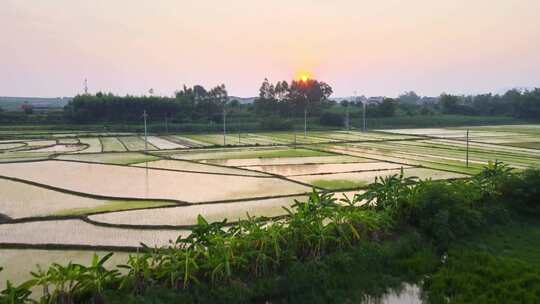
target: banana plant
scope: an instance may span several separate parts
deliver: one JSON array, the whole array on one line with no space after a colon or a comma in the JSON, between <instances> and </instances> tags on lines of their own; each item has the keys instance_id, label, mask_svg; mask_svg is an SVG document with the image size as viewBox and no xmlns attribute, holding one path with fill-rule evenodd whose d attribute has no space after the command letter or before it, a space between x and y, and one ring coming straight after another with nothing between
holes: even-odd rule
<instances>
[{"instance_id":1,"label":"banana plant","mask_svg":"<svg viewBox=\"0 0 540 304\"><path fill-rule=\"evenodd\" d=\"M488 161L487 165L483 169L482 171L471 179L471 182L477 185L478 190L488 199L492 198L500 194L500 187L509 177L513 175L513 169L506 164L502 162L498 161Z\"/></svg>"},{"instance_id":2,"label":"banana plant","mask_svg":"<svg viewBox=\"0 0 540 304\"><path fill-rule=\"evenodd\" d=\"M30 281L36 286L41 286L42 288L42 297L43 301L48 301L50 298L49 286L53 277L50 270L44 271L39 264L38 266L37 264L37 271L33 272L30 273L34 279Z\"/></svg>"},{"instance_id":3,"label":"banana plant","mask_svg":"<svg viewBox=\"0 0 540 304\"><path fill-rule=\"evenodd\" d=\"M179 238L178 242L184 242L189 244L188 247L195 247L198 243L204 246L208 246L212 237L216 236L220 236L227 235L227 233L224 229L227 223L227 219L222 220L224 221L218 222L209 223L202 215L198 215L197 220L197 224L192 230L189 236L185 238Z\"/></svg>"},{"instance_id":4,"label":"banana plant","mask_svg":"<svg viewBox=\"0 0 540 304\"><path fill-rule=\"evenodd\" d=\"M366 209L372 208L379 211L384 210L392 212L398 211L402 202L406 200L413 185L417 182L418 178L416 177L405 177L404 174L403 168L401 168L400 172L401 173L383 177L376 177L375 182L369 185L365 193L355 196L356 203L363 200L367 201L362 206Z\"/></svg>"},{"instance_id":5,"label":"banana plant","mask_svg":"<svg viewBox=\"0 0 540 304\"><path fill-rule=\"evenodd\" d=\"M56 288L50 297L58 304L71 304L75 303L75 296L81 293L83 283L86 278L86 267L79 264L75 264L70 262L65 267L57 263L53 263L50 269L51 281L55 286Z\"/></svg>"},{"instance_id":6,"label":"banana plant","mask_svg":"<svg viewBox=\"0 0 540 304\"><path fill-rule=\"evenodd\" d=\"M6 288L0 292L0 303L5 304L9 304L32 303L38 303L34 300L30 299L31 292L30 289L34 286L33 282L29 281L25 282L20 285L16 286L14 285L8 280L6 284Z\"/></svg>"},{"instance_id":7,"label":"banana plant","mask_svg":"<svg viewBox=\"0 0 540 304\"><path fill-rule=\"evenodd\" d=\"M92 293L92 299L94 304L101 304L105 303L103 295L104 288L109 284L113 282L118 278L119 274L118 270L108 270L104 267L104 263L112 257L113 253L112 252L107 254L100 259L98 255L94 253L91 264L90 266L85 268L85 277L82 283L84 289Z\"/></svg>"},{"instance_id":8,"label":"banana plant","mask_svg":"<svg viewBox=\"0 0 540 304\"><path fill-rule=\"evenodd\" d=\"M150 262L151 259L150 254L146 253L142 254L138 252L134 255L130 254L126 264L119 265L116 267L127 270L127 274L123 278L120 284L120 289L124 289L128 286L132 286L132 290L135 295L142 295L151 283L152 279L153 269Z\"/></svg>"}]
</instances>

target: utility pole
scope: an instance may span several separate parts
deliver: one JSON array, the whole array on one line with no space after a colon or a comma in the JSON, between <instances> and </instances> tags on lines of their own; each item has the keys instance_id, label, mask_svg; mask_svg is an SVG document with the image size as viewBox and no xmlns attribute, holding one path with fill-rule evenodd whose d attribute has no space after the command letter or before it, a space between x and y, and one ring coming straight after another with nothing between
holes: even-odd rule
<instances>
[{"instance_id":1,"label":"utility pole","mask_svg":"<svg viewBox=\"0 0 540 304\"><path fill-rule=\"evenodd\" d=\"M469 167L469 129L467 129L466 138L466 167Z\"/></svg>"},{"instance_id":2,"label":"utility pole","mask_svg":"<svg viewBox=\"0 0 540 304\"><path fill-rule=\"evenodd\" d=\"M148 115L145 109L143 113L144 125L144 129L145 147L145 153L149 152L148 151L148 147L147 132L147 119Z\"/></svg>"},{"instance_id":3,"label":"utility pole","mask_svg":"<svg viewBox=\"0 0 540 304\"><path fill-rule=\"evenodd\" d=\"M304 112L304 138L308 137L307 136L307 105Z\"/></svg>"},{"instance_id":4,"label":"utility pole","mask_svg":"<svg viewBox=\"0 0 540 304\"><path fill-rule=\"evenodd\" d=\"M366 102L364 101L362 102L363 106L363 132L367 132L366 121Z\"/></svg>"},{"instance_id":5,"label":"utility pole","mask_svg":"<svg viewBox=\"0 0 540 304\"><path fill-rule=\"evenodd\" d=\"M225 103L223 106L223 144L225 147L226 143L226 112Z\"/></svg>"},{"instance_id":6,"label":"utility pole","mask_svg":"<svg viewBox=\"0 0 540 304\"><path fill-rule=\"evenodd\" d=\"M170 133L168 131L168 116L166 113L165 118L165 124L166 134Z\"/></svg>"},{"instance_id":7,"label":"utility pole","mask_svg":"<svg viewBox=\"0 0 540 304\"><path fill-rule=\"evenodd\" d=\"M88 95L88 85L87 78L85 78L84 81L84 94L87 95Z\"/></svg>"},{"instance_id":8,"label":"utility pole","mask_svg":"<svg viewBox=\"0 0 540 304\"><path fill-rule=\"evenodd\" d=\"M347 132L350 131L350 125L349 110L349 106L350 102L347 102L346 109L346 126Z\"/></svg>"}]
</instances>

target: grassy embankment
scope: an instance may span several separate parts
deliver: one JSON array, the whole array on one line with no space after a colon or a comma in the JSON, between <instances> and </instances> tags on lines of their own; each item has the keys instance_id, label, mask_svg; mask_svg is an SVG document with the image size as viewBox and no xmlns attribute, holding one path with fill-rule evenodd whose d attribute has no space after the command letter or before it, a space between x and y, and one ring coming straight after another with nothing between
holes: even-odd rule
<instances>
[{"instance_id":1,"label":"grassy embankment","mask_svg":"<svg viewBox=\"0 0 540 304\"><path fill-rule=\"evenodd\" d=\"M175 205L177 204L169 202L163 201L153 200L110 200L112 201L107 201L103 204L99 206L95 207L81 208L74 208L62 210L62 211L55 214L54 215L64 216L69 215L83 215L96 213L127 210L143 208L149 208Z\"/></svg>"}]
</instances>

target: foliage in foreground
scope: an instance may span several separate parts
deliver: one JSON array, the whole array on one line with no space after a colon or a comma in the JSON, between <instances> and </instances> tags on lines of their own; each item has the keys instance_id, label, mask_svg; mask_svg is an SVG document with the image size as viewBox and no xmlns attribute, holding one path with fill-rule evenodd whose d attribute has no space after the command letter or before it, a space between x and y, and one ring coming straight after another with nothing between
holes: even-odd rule
<instances>
[{"instance_id":1,"label":"foliage in foreground","mask_svg":"<svg viewBox=\"0 0 540 304\"><path fill-rule=\"evenodd\" d=\"M431 303L448 303L447 299L451 299L451 303L537 303L540 298L540 269L517 259L506 257L499 257L483 252L475 252L468 250L451 250L448 254L448 262L430 278L426 282L424 288L429 290L429 299Z\"/></svg>"},{"instance_id":2,"label":"foliage in foreground","mask_svg":"<svg viewBox=\"0 0 540 304\"><path fill-rule=\"evenodd\" d=\"M432 272L437 259L432 257L433 251L428 251L421 260L412 257L416 251L404 246L393 247L395 251L385 252L381 243L397 244L396 235L410 230L419 232L417 240L408 244L418 244L420 239L427 240L443 254L450 243L473 232L486 224L505 220L509 209L536 208L535 187L529 188L539 175L537 169L515 174L503 164L495 162L488 165L483 172L471 179L455 181L418 181L400 174L378 179L364 192L338 202L331 194L312 193L307 201L295 203L283 219L269 222L265 217L250 217L230 227L226 221L209 223L199 215L198 224L187 238L180 237L163 248L146 248L140 253L131 255L125 265L118 266L126 271L122 274L117 269L109 270L103 266L110 254L100 259L96 255L90 266L69 263L65 265L53 264L50 268L33 273L34 279L17 286L9 283L0 296L0 303L17 303L30 302L30 288L41 287L43 291L40 303L69 303L82 302L105 303L106 299L122 299L128 294L134 302L159 290L167 290L162 296L170 297L170 302L242 302L272 299L279 301L300 301L294 296L303 294L306 299L316 299L314 288L323 286L329 289L322 299L350 299L353 288L345 283L356 281L355 273L360 271L365 278L374 278L385 273L395 274L396 268L405 273L408 268L415 274L400 276L401 281ZM367 282L357 293L383 292L391 284L375 286ZM508 197L515 197L519 197L512 206L503 204ZM340 288L344 284L350 288Z\"/></svg>"}]
</instances>

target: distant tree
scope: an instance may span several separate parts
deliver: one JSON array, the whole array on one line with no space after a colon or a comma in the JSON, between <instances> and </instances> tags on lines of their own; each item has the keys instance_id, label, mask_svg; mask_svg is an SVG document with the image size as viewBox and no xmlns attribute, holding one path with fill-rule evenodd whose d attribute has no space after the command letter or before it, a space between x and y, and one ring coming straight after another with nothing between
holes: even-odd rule
<instances>
[{"instance_id":1,"label":"distant tree","mask_svg":"<svg viewBox=\"0 0 540 304\"><path fill-rule=\"evenodd\" d=\"M236 99L234 99L230 101L229 104L231 108L237 108L241 105L239 101Z\"/></svg>"},{"instance_id":2,"label":"distant tree","mask_svg":"<svg viewBox=\"0 0 540 304\"><path fill-rule=\"evenodd\" d=\"M384 98L382 102L379 104L378 109L379 115L385 117L391 117L395 115L397 107L397 103L398 104L396 100L392 98Z\"/></svg>"},{"instance_id":3,"label":"distant tree","mask_svg":"<svg viewBox=\"0 0 540 304\"><path fill-rule=\"evenodd\" d=\"M442 108L442 112L446 114L456 114L460 111L458 110L459 106L459 97L454 95L443 93L440 97L440 103Z\"/></svg>"},{"instance_id":4,"label":"distant tree","mask_svg":"<svg viewBox=\"0 0 540 304\"><path fill-rule=\"evenodd\" d=\"M343 127L344 123L344 119L343 115L337 113L327 112L323 112L321 116L320 117L320 124L323 125L341 127Z\"/></svg>"},{"instance_id":5,"label":"distant tree","mask_svg":"<svg viewBox=\"0 0 540 304\"><path fill-rule=\"evenodd\" d=\"M275 90L274 85L273 85L269 82L267 78L265 78L259 90L259 98L268 100L273 99L275 99Z\"/></svg>"},{"instance_id":6,"label":"distant tree","mask_svg":"<svg viewBox=\"0 0 540 304\"><path fill-rule=\"evenodd\" d=\"M518 97L514 99L514 106L515 110L514 111L516 116L520 118L539 120L540 118L540 88L533 89L535 90L525 92Z\"/></svg>"},{"instance_id":7,"label":"distant tree","mask_svg":"<svg viewBox=\"0 0 540 304\"><path fill-rule=\"evenodd\" d=\"M321 105L322 103L327 102L329 97L333 92L332 88L324 82L311 79L305 81L299 80L293 80L290 85L289 90L288 100L293 103L296 109L299 110L308 111L308 109L315 109Z\"/></svg>"},{"instance_id":8,"label":"distant tree","mask_svg":"<svg viewBox=\"0 0 540 304\"><path fill-rule=\"evenodd\" d=\"M285 81L278 81L276 84L274 89L275 97L278 101L279 102L280 102L284 101L287 95L288 95L289 87L288 83Z\"/></svg>"},{"instance_id":9,"label":"distant tree","mask_svg":"<svg viewBox=\"0 0 540 304\"><path fill-rule=\"evenodd\" d=\"M481 95L472 96L471 99L471 105L475 112L475 113L483 115L490 115L494 112L493 105L493 98L492 94L479 94Z\"/></svg>"},{"instance_id":10,"label":"distant tree","mask_svg":"<svg viewBox=\"0 0 540 304\"><path fill-rule=\"evenodd\" d=\"M429 107L425 105L420 109L420 114L425 116L428 115L433 115L435 114L434 110Z\"/></svg>"},{"instance_id":11,"label":"distant tree","mask_svg":"<svg viewBox=\"0 0 540 304\"><path fill-rule=\"evenodd\" d=\"M270 83L267 78L265 78L259 90L259 95L254 102L256 113L261 115L264 114L270 114L275 115L277 110L276 89L279 85L279 89L281 93L281 85L279 82L275 86Z\"/></svg>"},{"instance_id":12,"label":"distant tree","mask_svg":"<svg viewBox=\"0 0 540 304\"><path fill-rule=\"evenodd\" d=\"M417 102L422 98L413 91L409 91L407 92L402 93L404 94L399 95L398 99L400 103L407 104L417 104Z\"/></svg>"}]
</instances>

